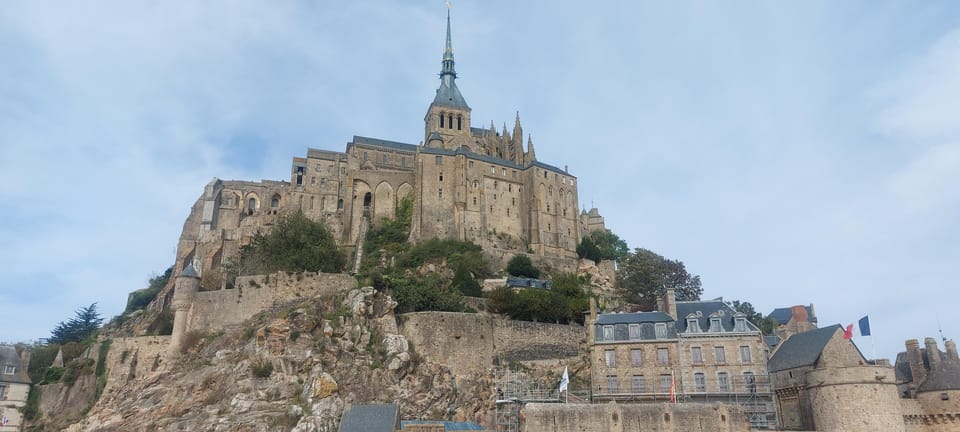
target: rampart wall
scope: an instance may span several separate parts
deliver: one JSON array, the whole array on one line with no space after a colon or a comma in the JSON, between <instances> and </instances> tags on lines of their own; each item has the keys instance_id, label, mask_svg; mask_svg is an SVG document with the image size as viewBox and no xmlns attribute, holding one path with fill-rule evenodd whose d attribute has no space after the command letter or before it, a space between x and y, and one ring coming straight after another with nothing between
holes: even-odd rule
<instances>
[{"instance_id":1,"label":"rampart wall","mask_svg":"<svg viewBox=\"0 0 960 432\"><path fill-rule=\"evenodd\" d=\"M302 273L285 273L281 272L269 275L237 277L234 289L213 291L203 291L196 293L188 317L187 331L209 331L240 323L277 304L295 300L328 296L357 287L357 281L351 275L306 272Z\"/></svg>"},{"instance_id":2,"label":"rampart wall","mask_svg":"<svg viewBox=\"0 0 960 432\"><path fill-rule=\"evenodd\" d=\"M739 406L716 403L712 404L687 403L683 404L604 404L600 405L574 404L543 404L531 403L524 406L520 416L526 419L520 430L524 432L582 432L588 424L589 430L612 432L743 432L750 431L747 417Z\"/></svg>"},{"instance_id":3,"label":"rampart wall","mask_svg":"<svg viewBox=\"0 0 960 432\"><path fill-rule=\"evenodd\" d=\"M401 332L413 346L415 350L427 360L449 366L457 374L486 371L496 363L504 364L514 361L530 361L573 358L585 352L586 332L582 326L539 323L507 320L489 315L447 312L420 312L401 315Z\"/></svg>"},{"instance_id":4,"label":"rampart wall","mask_svg":"<svg viewBox=\"0 0 960 432\"><path fill-rule=\"evenodd\" d=\"M103 393L105 393L118 386L123 386L132 380L144 377L155 371L159 370L166 358L171 336L143 336L137 337L113 338L106 359L107 383Z\"/></svg>"},{"instance_id":5,"label":"rampart wall","mask_svg":"<svg viewBox=\"0 0 960 432\"><path fill-rule=\"evenodd\" d=\"M869 432L874 431L905 431L901 404L897 391L892 367L872 366L853 366L816 369L809 372L807 376L808 388L816 430L827 431Z\"/></svg>"}]
</instances>

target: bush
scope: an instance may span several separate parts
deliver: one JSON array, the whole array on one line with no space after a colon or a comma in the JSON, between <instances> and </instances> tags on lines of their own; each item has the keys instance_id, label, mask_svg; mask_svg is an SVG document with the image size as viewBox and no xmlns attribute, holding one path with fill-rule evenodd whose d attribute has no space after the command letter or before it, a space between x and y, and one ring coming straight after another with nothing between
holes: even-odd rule
<instances>
[{"instance_id":1,"label":"bush","mask_svg":"<svg viewBox=\"0 0 960 432\"><path fill-rule=\"evenodd\" d=\"M567 273L555 276L552 281L552 289L548 290L532 288L523 289L518 292L509 287L500 287L488 294L487 299L487 306L490 311L507 315L513 319L531 321L564 323L573 322L583 322L583 314L589 307L589 296L580 285L581 281L575 274Z\"/></svg>"},{"instance_id":2,"label":"bush","mask_svg":"<svg viewBox=\"0 0 960 432\"><path fill-rule=\"evenodd\" d=\"M33 421L40 418L41 414L40 408L41 390L40 386L31 386L27 400L25 405L22 409L24 420Z\"/></svg>"},{"instance_id":3,"label":"bush","mask_svg":"<svg viewBox=\"0 0 960 432\"><path fill-rule=\"evenodd\" d=\"M130 294L124 313L125 314L138 310L144 309L158 294L166 285L172 276L173 267L169 267L163 274L155 276L149 279L147 288L135 291Z\"/></svg>"},{"instance_id":4,"label":"bush","mask_svg":"<svg viewBox=\"0 0 960 432\"><path fill-rule=\"evenodd\" d=\"M261 378L267 378L272 375L273 369L273 364L269 361L264 359L260 359L251 363L250 368L251 373L254 377Z\"/></svg>"},{"instance_id":5,"label":"bush","mask_svg":"<svg viewBox=\"0 0 960 432\"><path fill-rule=\"evenodd\" d=\"M52 366L47 369L43 376L42 384L47 383L54 383L59 382L63 375L64 375L65 369L61 367L56 367Z\"/></svg>"},{"instance_id":6,"label":"bush","mask_svg":"<svg viewBox=\"0 0 960 432\"><path fill-rule=\"evenodd\" d=\"M401 313L423 311L447 311L460 312L464 311L463 297L461 293L455 290L447 289L442 286L439 276L435 274L431 274L422 279L406 278L388 278L390 287L393 291L393 297L398 302L397 310Z\"/></svg>"},{"instance_id":7,"label":"bush","mask_svg":"<svg viewBox=\"0 0 960 432\"><path fill-rule=\"evenodd\" d=\"M247 275L268 274L280 271L295 273L305 271L335 273L342 271L346 265L346 257L337 245L332 235L323 223L310 220L301 211L281 216L268 234L256 234L251 243L240 249L239 263L227 265L230 275Z\"/></svg>"},{"instance_id":8,"label":"bush","mask_svg":"<svg viewBox=\"0 0 960 432\"><path fill-rule=\"evenodd\" d=\"M538 278L540 277L540 271L535 267L530 259L527 255L517 254L508 262L506 269L509 274L517 277Z\"/></svg>"}]
</instances>

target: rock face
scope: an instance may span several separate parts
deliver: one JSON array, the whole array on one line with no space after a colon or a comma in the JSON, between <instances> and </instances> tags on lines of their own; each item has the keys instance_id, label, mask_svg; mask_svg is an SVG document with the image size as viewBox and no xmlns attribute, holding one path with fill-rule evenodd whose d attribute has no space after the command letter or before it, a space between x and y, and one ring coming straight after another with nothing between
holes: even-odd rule
<instances>
[{"instance_id":1,"label":"rock face","mask_svg":"<svg viewBox=\"0 0 960 432\"><path fill-rule=\"evenodd\" d=\"M333 296L290 303L270 309L241 324L216 333L192 334L180 355L160 362L161 366L118 384L108 383L102 396L82 420L68 427L67 431L127 431L150 430L173 431L337 431L341 414L350 403L400 403L402 418L436 418L492 424L494 381L490 371L455 370L415 353L413 344L398 330L394 300L369 288L357 288ZM111 355L106 368L131 369L115 358L127 356ZM555 380L560 362L554 362L545 374Z\"/></svg>"}]
</instances>

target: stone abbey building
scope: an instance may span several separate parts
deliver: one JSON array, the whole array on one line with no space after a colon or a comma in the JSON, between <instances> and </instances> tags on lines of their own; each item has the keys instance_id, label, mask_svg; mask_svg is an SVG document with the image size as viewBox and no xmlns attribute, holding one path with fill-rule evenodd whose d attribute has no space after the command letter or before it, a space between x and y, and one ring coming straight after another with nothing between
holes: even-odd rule
<instances>
[{"instance_id":1,"label":"stone abbey building","mask_svg":"<svg viewBox=\"0 0 960 432\"><path fill-rule=\"evenodd\" d=\"M219 267L226 257L233 256L261 227L268 226L284 211L302 210L311 219L324 221L341 245L354 252L353 260L360 261L355 249L362 244L367 228L385 218L395 218L395 210L403 198L411 197L413 206L410 239L449 238L471 241L480 245L492 260L502 262L518 252L530 252L536 260L570 272L576 268L576 250L582 231L603 227L597 212L578 214L577 179L566 170L538 161L529 135L526 144L518 113L512 131L472 127L471 109L458 88L448 14L439 88L424 117L424 136L420 145L356 136L347 145L344 152L308 148L305 157L293 157L290 180L253 182L214 180L207 185L185 225L178 248L177 273L192 262L199 273Z\"/></svg>"}]
</instances>

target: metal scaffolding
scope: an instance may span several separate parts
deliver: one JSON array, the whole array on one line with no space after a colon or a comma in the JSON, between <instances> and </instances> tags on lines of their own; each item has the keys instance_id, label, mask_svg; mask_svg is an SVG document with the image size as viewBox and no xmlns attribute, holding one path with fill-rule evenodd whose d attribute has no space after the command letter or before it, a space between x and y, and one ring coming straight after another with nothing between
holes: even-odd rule
<instances>
[{"instance_id":1,"label":"metal scaffolding","mask_svg":"<svg viewBox=\"0 0 960 432\"><path fill-rule=\"evenodd\" d=\"M533 380L524 372L507 369L495 369L496 397L496 432L518 432L520 425L519 416L520 410L524 404L533 402L544 403L557 403L561 402L559 390L555 384L547 386Z\"/></svg>"}]
</instances>

